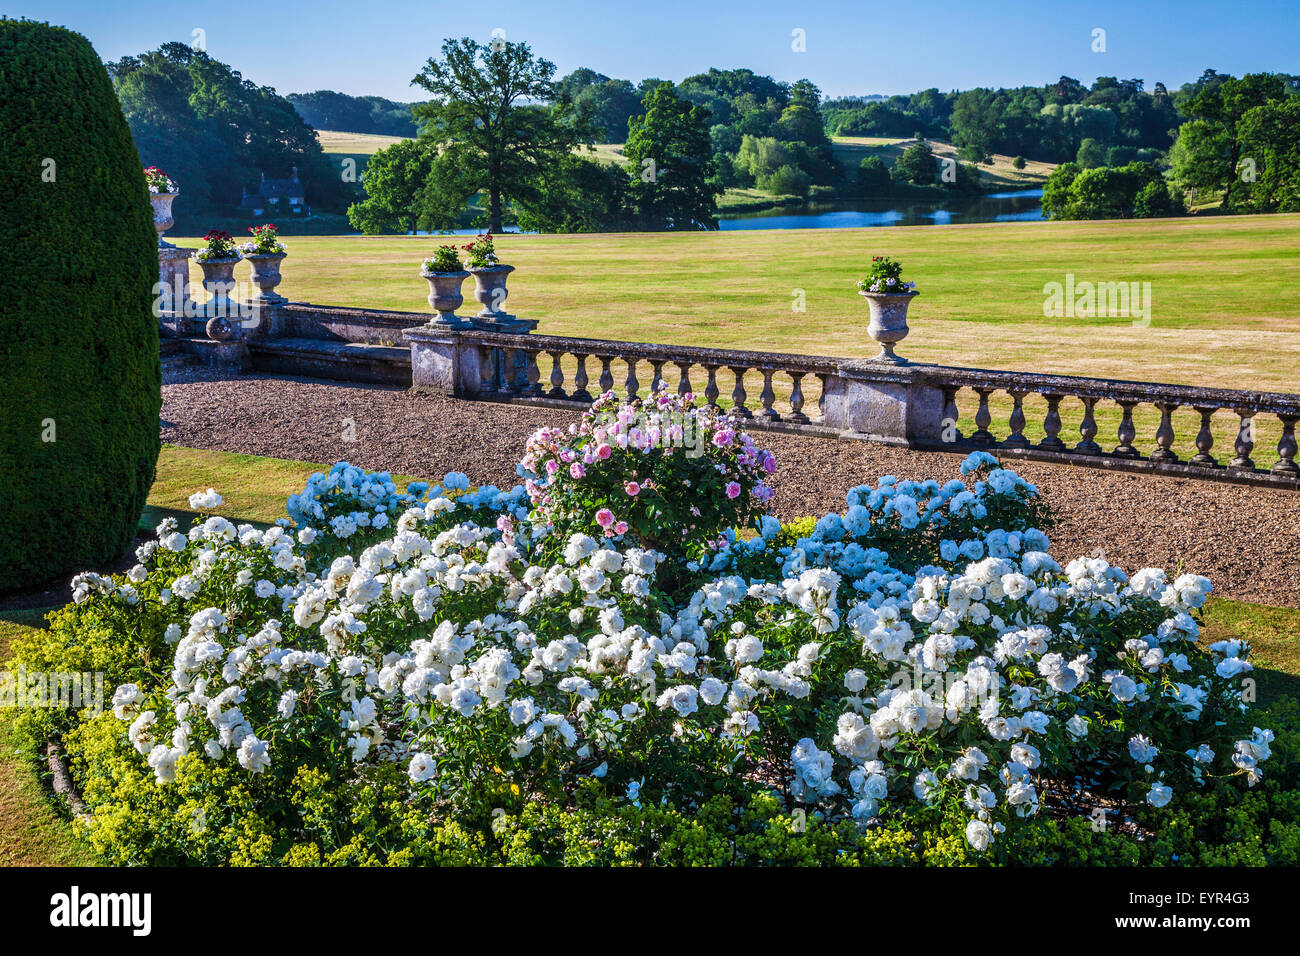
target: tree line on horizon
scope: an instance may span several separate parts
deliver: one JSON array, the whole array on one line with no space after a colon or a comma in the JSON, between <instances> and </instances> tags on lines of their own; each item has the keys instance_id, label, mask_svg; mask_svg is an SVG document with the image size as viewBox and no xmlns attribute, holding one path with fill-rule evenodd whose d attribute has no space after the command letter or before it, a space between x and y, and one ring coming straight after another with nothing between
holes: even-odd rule
<instances>
[{"instance_id":1,"label":"tree line on horizon","mask_svg":"<svg viewBox=\"0 0 1300 956\"><path fill-rule=\"evenodd\" d=\"M1222 197L1223 212L1300 208L1300 151L1296 139L1300 78L1286 74L1252 74L1240 79L1211 71L1171 92L1158 82L1147 92L1143 80L1099 77L1090 88L1068 76L1041 87L941 92L934 88L905 96L826 99L810 80L783 83L746 69L711 69L676 83L649 77L635 85L582 67L557 79L554 66L521 43L484 44L449 39L412 82L429 96L416 104L326 90L282 96L180 42L106 64L144 163L166 169L187 191L179 216L234 214L241 190L298 168L310 205L348 215L354 227L366 232L515 224L537 232L716 227L716 196L731 187L755 189L773 196L890 196L910 188L980 189L975 166L995 152L1062 165L1047 188L1045 211L1056 218L1175 214L1187 198ZM315 128L412 137L371 156L360 183L346 181L320 147ZM855 170L839 165L830 136L916 137L917 141L891 166L872 154ZM945 177L927 140L950 140L964 161ZM623 165L596 162L583 146L620 142Z\"/></svg>"}]
</instances>

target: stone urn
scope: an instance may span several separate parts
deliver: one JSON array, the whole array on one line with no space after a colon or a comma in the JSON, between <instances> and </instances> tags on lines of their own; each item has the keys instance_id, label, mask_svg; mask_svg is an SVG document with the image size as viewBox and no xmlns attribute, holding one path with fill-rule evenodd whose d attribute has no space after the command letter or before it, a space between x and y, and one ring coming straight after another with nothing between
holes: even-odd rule
<instances>
[{"instance_id":1,"label":"stone urn","mask_svg":"<svg viewBox=\"0 0 1300 956\"><path fill-rule=\"evenodd\" d=\"M153 212L154 226L158 235L158 248L175 248L173 245L164 241L163 234L174 225L174 219L172 213L172 203L177 197L178 193L160 193L156 194L149 194Z\"/></svg>"},{"instance_id":2,"label":"stone urn","mask_svg":"<svg viewBox=\"0 0 1300 956\"><path fill-rule=\"evenodd\" d=\"M907 311L911 300L920 293L914 291L905 293L876 293L861 290L860 295L867 299L870 312L868 332L873 339L881 345L881 352L870 361L896 365L907 365L907 360L894 354L894 346L908 335Z\"/></svg>"},{"instance_id":3,"label":"stone urn","mask_svg":"<svg viewBox=\"0 0 1300 956\"><path fill-rule=\"evenodd\" d=\"M468 271L475 279L474 299L483 307L475 317L489 324L506 323L515 317L505 312L503 305L508 295L507 284L507 276L516 268L507 264L480 268L469 267Z\"/></svg>"},{"instance_id":4,"label":"stone urn","mask_svg":"<svg viewBox=\"0 0 1300 956\"><path fill-rule=\"evenodd\" d=\"M197 260L204 274L203 287L213 297L204 305L204 313L209 316L231 318L235 313L235 307L229 297L236 283L232 272L241 258L237 256L228 258Z\"/></svg>"},{"instance_id":5,"label":"stone urn","mask_svg":"<svg viewBox=\"0 0 1300 956\"><path fill-rule=\"evenodd\" d=\"M428 281L430 288L428 302L439 316L431 321L431 325L459 328L467 327L472 324L455 314L455 310L461 307L465 301L460 288L470 272L463 270L451 272L433 272L422 270L420 274Z\"/></svg>"},{"instance_id":6,"label":"stone urn","mask_svg":"<svg viewBox=\"0 0 1300 956\"><path fill-rule=\"evenodd\" d=\"M263 305L281 304L287 300L273 290L282 282L280 267L282 262L286 257L287 253L258 254L254 253L245 253L242 257L250 263L252 282L260 289L256 299L257 303Z\"/></svg>"}]
</instances>

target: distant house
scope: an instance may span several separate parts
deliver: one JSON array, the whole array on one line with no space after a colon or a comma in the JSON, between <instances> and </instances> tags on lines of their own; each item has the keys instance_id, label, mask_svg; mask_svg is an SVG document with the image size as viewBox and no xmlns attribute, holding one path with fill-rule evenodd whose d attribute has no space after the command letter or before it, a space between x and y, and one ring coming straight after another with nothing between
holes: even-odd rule
<instances>
[{"instance_id":1,"label":"distant house","mask_svg":"<svg viewBox=\"0 0 1300 956\"><path fill-rule=\"evenodd\" d=\"M295 166L289 179L268 179L263 172L257 191L251 193L243 188L240 208L249 209L254 216L260 216L270 212L286 212L297 215L309 215L310 210L305 201L304 191Z\"/></svg>"}]
</instances>

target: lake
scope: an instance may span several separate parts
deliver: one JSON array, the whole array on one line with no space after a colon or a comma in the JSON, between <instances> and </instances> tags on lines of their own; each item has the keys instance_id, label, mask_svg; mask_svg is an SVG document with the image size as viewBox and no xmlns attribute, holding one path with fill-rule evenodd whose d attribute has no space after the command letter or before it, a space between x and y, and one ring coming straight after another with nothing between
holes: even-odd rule
<instances>
[{"instance_id":1,"label":"lake","mask_svg":"<svg viewBox=\"0 0 1300 956\"><path fill-rule=\"evenodd\" d=\"M839 228L912 225L919 226L946 224L1015 221L1037 221L1043 219L1041 201L1044 191L1040 188L987 194L952 202L923 202L890 200L818 203L782 207L753 213L729 215L719 219L721 230L812 228Z\"/></svg>"}]
</instances>

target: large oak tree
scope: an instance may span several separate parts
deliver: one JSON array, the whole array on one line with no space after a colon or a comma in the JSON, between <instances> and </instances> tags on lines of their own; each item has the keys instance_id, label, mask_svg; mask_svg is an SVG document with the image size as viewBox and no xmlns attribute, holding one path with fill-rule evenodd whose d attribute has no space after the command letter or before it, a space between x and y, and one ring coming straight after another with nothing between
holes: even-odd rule
<instances>
[{"instance_id":1,"label":"large oak tree","mask_svg":"<svg viewBox=\"0 0 1300 956\"><path fill-rule=\"evenodd\" d=\"M500 41L485 46L467 37L444 41L440 58L432 58L412 82L430 94L430 101L415 108L416 119L424 123L421 136L436 148L439 179L447 187L436 190L437 201L457 205L478 192L486 192L489 230L502 231L504 203L541 204L546 173L564 164L576 145L594 140L594 129L578 118L556 87L554 63L533 56L528 44Z\"/></svg>"}]
</instances>

